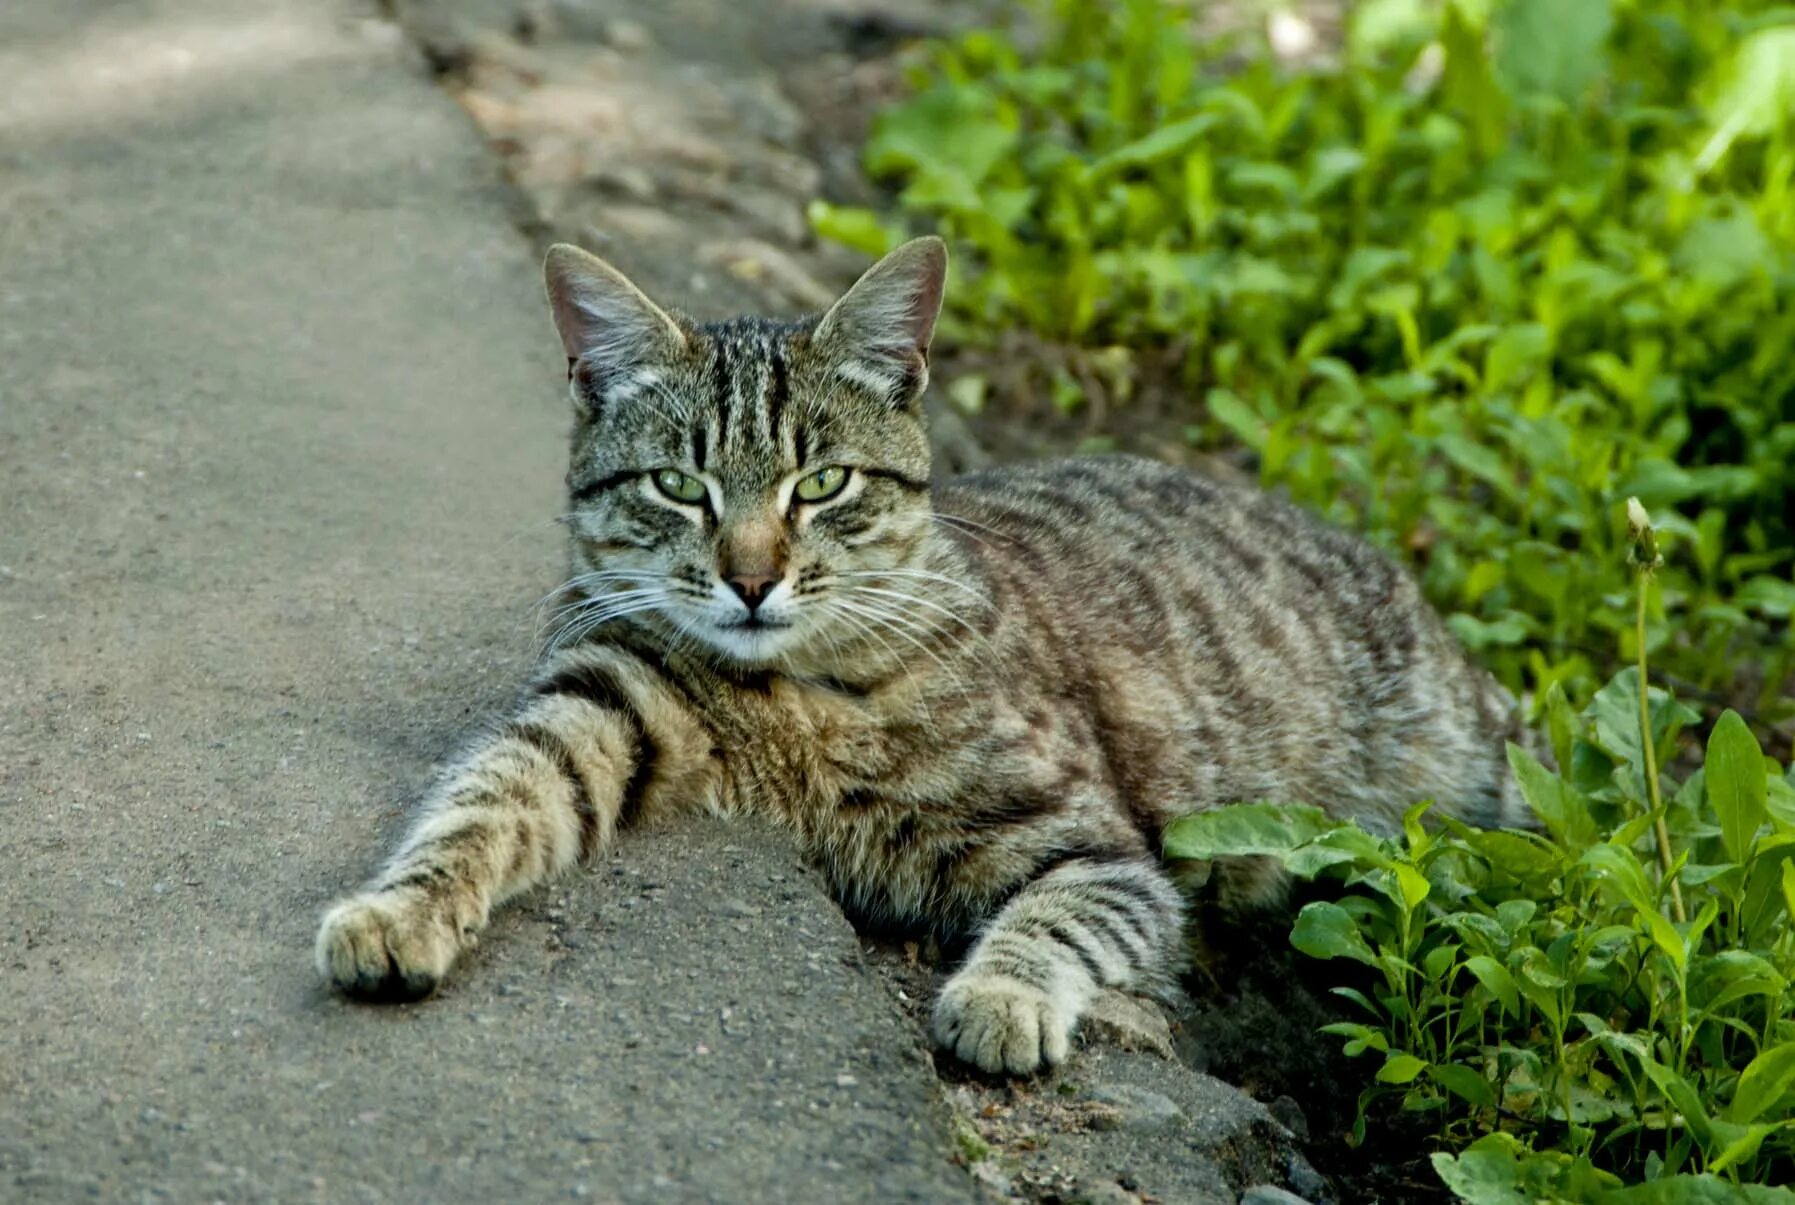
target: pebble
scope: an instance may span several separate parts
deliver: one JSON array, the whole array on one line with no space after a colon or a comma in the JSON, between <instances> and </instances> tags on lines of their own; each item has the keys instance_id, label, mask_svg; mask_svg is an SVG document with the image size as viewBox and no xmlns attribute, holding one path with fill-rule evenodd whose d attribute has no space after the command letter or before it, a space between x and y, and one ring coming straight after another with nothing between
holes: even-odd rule
<instances>
[{"instance_id":1,"label":"pebble","mask_svg":"<svg viewBox=\"0 0 1795 1205\"><path fill-rule=\"evenodd\" d=\"M1179 1125L1186 1120L1185 1115L1171 1099L1163 1094L1133 1085L1120 1084L1095 1088L1087 1095L1092 1101L1110 1106L1114 1113L1106 1111L1093 1118L1093 1126L1102 1129L1117 1129L1140 1133L1158 1132Z\"/></svg>"},{"instance_id":2,"label":"pebble","mask_svg":"<svg viewBox=\"0 0 1795 1205\"><path fill-rule=\"evenodd\" d=\"M1077 1186L1073 1199L1084 1205L1139 1205L1141 1198L1136 1194L1129 1191L1113 1178L1083 1182Z\"/></svg>"},{"instance_id":3,"label":"pebble","mask_svg":"<svg viewBox=\"0 0 1795 1205\"><path fill-rule=\"evenodd\" d=\"M1082 1022L1084 1033L1090 1038L1113 1044L1124 1050L1152 1052L1173 1060L1176 1055L1168 1023L1162 1011L1155 1005L1116 991L1107 991L1094 1002Z\"/></svg>"},{"instance_id":4,"label":"pebble","mask_svg":"<svg viewBox=\"0 0 1795 1205\"><path fill-rule=\"evenodd\" d=\"M718 906L718 911L725 916L743 918L751 918L761 916L761 909L742 900L731 898L722 901Z\"/></svg>"},{"instance_id":5,"label":"pebble","mask_svg":"<svg viewBox=\"0 0 1795 1205\"><path fill-rule=\"evenodd\" d=\"M1310 1128L1306 1117L1299 1103L1293 1098L1287 1095L1281 1095L1269 1103L1268 1110L1273 1118L1289 1130L1299 1143L1307 1143L1310 1138Z\"/></svg>"},{"instance_id":6,"label":"pebble","mask_svg":"<svg viewBox=\"0 0 1795 1205\"><path fill-rule=\"evenodd\" d=\"M1309 1163L1300 1153L1292 1153L1289 1157L1286 1170L1286 1182L1303 1198L1319 1199L1329 1194L1328 1182Z\"/></svg>"},{"instance_id":7,"label":"pebble","mask_svg":"<svg viewBox=\"0 0 1795 1205\"><path fill-rule=\"evenodd\" d=\"M1261 1185L1249 1188L1240 1198L1239 1205L1312 1205L1308 1200L1277 1186Z\"/></svg>"}]
</instances>

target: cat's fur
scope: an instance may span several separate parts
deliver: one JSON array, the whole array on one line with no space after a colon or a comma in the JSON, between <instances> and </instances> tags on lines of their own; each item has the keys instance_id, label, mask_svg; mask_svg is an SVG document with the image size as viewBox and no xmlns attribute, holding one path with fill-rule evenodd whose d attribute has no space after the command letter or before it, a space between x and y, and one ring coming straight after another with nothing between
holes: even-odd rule
<instances>
[{"instance_id":1,"label":"cat's fur","mask_svg":"<svg viewBox=\"0 0 1795 1205\"><path fill-rule=\"evenodd\" d=\"M662 311L607 265L570 246L551 250L546 269L578 414L570 467L572 566L559 638L511 717L446 776L411 835L372 885L327 913L316 946L322 974L352 996L410 999L432 991L499 902L608 847L616 831L647 815L697 808L765 813L790 825L850 910L873 920L974 940L934 1008L937 1040L980 1068L1025 1073L1064 1057L1082 1011L1102 987L1153 988L1177 969L1184 904L1156 857L1161 828L1177 814L1239 800L1304 801L1387 830L1419 798L1480 824L1519 818L1503 752L1514 701L1464 657L1403 572L1364 544L1265 494L1230 489L1163 465L1123 457L1040 463L933 482L920 402L947 260L940 241L924 238L893 251L820 320L695 325ZM816 505L796 498L796 482L831 465L851 470L840 494ZM1218 876L1233 897L1265 896L1276 877L1244 864ZM663 494L652 474L670 466L704 484L704 500L691 506ZM758 593L761 618L786 626L740 627Z\"/></svg>"}]
</instances>

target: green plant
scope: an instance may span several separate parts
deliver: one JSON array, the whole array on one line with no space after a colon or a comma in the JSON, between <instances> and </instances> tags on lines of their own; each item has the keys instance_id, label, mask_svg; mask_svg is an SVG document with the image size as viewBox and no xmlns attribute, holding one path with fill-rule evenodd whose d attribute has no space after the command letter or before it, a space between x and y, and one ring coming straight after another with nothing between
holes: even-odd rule
<instances>
[{"instance_id":1,"label":"green plant","mask_svg":"<svg viewBox=\"0 0 1795 1205\"><path fill-rule=\"evenodd\" d=\"M1513 686L1584 696L1637 651L1613 503L1636 493L1677 539L1657 596L1656 662L1698 691L1725 696L1766 722L1786 713L1795 655L1795 512L1795 370L1784 351L1795 335L1795 94L1795 11L1760 0L1368 0L1354 7L1338 66L1286 71L1252 42L1193 45L1189 7L1164 0L1038 0L1020 20L1027 33L981 29L932 48L916 72L916 95L883 114L866 149L867 168L897 185L895 218L817 203L812 218L824 235L880 252L910 223L937 226L961 253L952 332L972 343L1016 327L1071 349L1072 359L1042 389L1064 407L1145 348L1182 349L1180 379L1165 384L1192 400L1172 421L1199 445L1244 443L1265 479L1408 557L1459 636ZM984 397L985 381L965 381L959 394Z\"/></svg>"},{"instance_id":2,"label":"green plant","mask_svg":"<svg viewBox=\"0 0 1795 1205\"><path fill-rule=\"evenodd\" d=\"M1641 665L1619 673L1579 715L1554 686L1544 706L1557 773L1527 750L1510 746L1511 769L1542 832L1480 831L1448 819L1426 828L1427 803L1408 811L1399 834L1376 836L1314 808L1248 804L1181 818L1166 831L1166 853L1177 859L1276 856L1297 876L1340 879L1347 894L1303 907L1290 939L1306 955L1363 964L1369 986L1335 988L1359 1015L1328 1026L1350 1053L1380 1060L1359 1104L1358 1134L1372 1111L1389 1105L1435 1119L1445 1150L1432 1158L1444 1182L1463 1199L1479 1203L1752 1200L1758 1186L1795 1180L1795 776L1764 756L1746 723L1730 710L1711 729L1703 767L1680 782L1658 772L1695 713L1649 684ZM1642 513L1634 517L1640 597L1648 591L1655 536Z\"/></svg>"}]
</instances>

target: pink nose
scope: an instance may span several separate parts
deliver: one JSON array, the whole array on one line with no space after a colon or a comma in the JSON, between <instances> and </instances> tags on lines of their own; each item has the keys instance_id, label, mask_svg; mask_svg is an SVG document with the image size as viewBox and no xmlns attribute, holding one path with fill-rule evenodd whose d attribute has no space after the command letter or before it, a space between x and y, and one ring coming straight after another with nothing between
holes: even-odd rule
<instances>
[{"instance_id":1,"label":"pink nose","mask_svg":"<svg viewBox=\"0 0 1795 1205\"><path fill-rule=\"evenodd\" d=\"M778 579L772 575L732 575L727 579L730 586L752 611L761 603Z\"/></svg>"}]
</instances>

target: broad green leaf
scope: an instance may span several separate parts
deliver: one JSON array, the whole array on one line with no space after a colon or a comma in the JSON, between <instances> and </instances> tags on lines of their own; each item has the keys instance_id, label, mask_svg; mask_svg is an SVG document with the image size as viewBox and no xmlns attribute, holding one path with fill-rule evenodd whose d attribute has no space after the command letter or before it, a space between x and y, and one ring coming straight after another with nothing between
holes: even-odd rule
<instances>
[{"instance_id":1,"label":"broad green leaf","mask_svg":"<svg viewBox=\"0 0 1795 1205\"><path fill-rule=\"evenodd\" d=\"M1521 383L1535 367L1544 364L1549 351L1549 337L1544 327L1535 322L1507 328L1491 345L1486 357L1484 366L1485 388L1497 392L1515 383Z\"/></svg>"},{"instance_id":2,"label":"broad green leaf","mask_svg":"<svg viewBox=\"0 0 1795 1205\"><path fill-rule=\"evenodd\" d=\"M1568 782L1548 770L1528 751L1511 742L1507 747L1508 762L1527 804L1552 836L1575 853L1586 849L1596 841L1598 833L1586 801Z\"/></svg>"},{"instance_id":3,"label":"broad green leaf","mask_svg":"<svg viewBox=\"0 0 1795 1205\"><path fill-rule=\"evenodd\" d=\"M1580 858L1581 864L1597 872L1602 882L1610 885L1638 911L1655 911L1656 892L1637 856L1627 846L1611 841L1591 847Z\"/></svg>"},{"instance_id":4,"label":"broad green leaf","mask_svg":"<svg viewBox=\"0 0 1795 1205\"><path fill-rule=\"evenodd\" d=\"M1613 758L1626 764L1629 792L1642 803L1646 798L1643 774L1644 755L1641 734L1637 669L1630 667L1619 673L1597 693L1586 713L1592 719L1596 744ZM1654 686L1648 693L1654 743L1661 752L1670 734L1699 719L1700 715Z\"/></svg>"},{"instance_id":5,"label":"broad green leaf","mask_svg":"<svg viewBox=\"0 0 1795 1205\"><path fill-rule=\"evenodd\" d=\"M1478 151L1493 155L1502 145L1506 132L1508 101L1490 65L1485 44L1484 28L1469 17L1464 0L1453 0L1446 4L1440 39L1446 59L1440 83L1447 103L1468 119Z\"/></svg>"},{"instance_id":6,"label":"broad green leaf","mask_svg":"<svg viewBox=\"0 0 1795 1205\"><path fill-rule=\"evenodd\" d=\"M1320 1027L1320 1031L1349 1039L1343 1049L1348 1057L1355 1057L1368 1049L1387 1053L1389 1049L1388 1040L1382 1032L1362 1023L1348 1022L1334 1022Z\"/></svg>"},{"instance_id":7,"label":"broad green leaf","mask_svg":"<svg viewBox=\"0 0 1795 1205\"><path fill-rule=\"evenodd\" d=\"M1419 44L1432 34L1438 21L1421 0L1362 0L1346 11L1348 23L1348 43L1355 61L1368 61L1407 43Z\"/></svg>"},{"instance_id":8,"label":"broad green leaf","mask_svg":"<svg viewBox=\"0 0 1795 1205\"><path fill-rule=\"evenodd\" d=\"M1727 1110L1727 1119L1737 1124L1748 1124L1755 1121L1784 1098L1795 1086L1795 1042L1787 1042L1762 1052L1749 1063L1740 1076L1732 1101Z\"/></svg>"},{"instance_id":9,"label":"broad green leaf","mask_svg":"<svg viewBox=\"0 0 1795 1205\"><path fill-rule=\"evenodd\" d=\"M1717 1176L1684 1174L1664 1177L1652 1181L1601 1193L1593 1198L1592 1205L1791 1205L1792 1195L1786 1188L1756 1184L1735 1184Z\"/></svg>"},{"instance_id":10,"label":"broad green leaf","mask_svg":"<svg viewBox=\"0 0 1795 1205\"><path fill-rule=\"evenodd\" d=\"M1300 912L1291 935L1291 943L1299 950L1313 957L1325 959L1344 957L1375 967L1379 965L1379 960L1364 939L1352 918L1341 906L1327 901L1309 903Z\"/></svg>"},{"instance_id":11,"label":"broad green leaf","mask_svg":"<svg viewBox=\"0 0 1795 1205\"><path fill-rule=\"evenodd\" d=\"M1496 1132L1478 1140L1456 1157L1445 1153L1433 1153L1429 1159L1440 1178L1459 1199L1472 1205L1533 1205L1535 1195L1523 1189L1524 1179L1520 1157L1523 1153L1518 1143L1511 1135Z\"/></svg>"},{"instance_id":12,"label":"broad green leaf","mask_svg":"<svg viewBox=\"0 0 1795 1205\"><path fill-rule=\"evenodd\" d=\"M1227 389L1213 388L1205 395L1205 405L1211 417L1221 424L1245 445L1256 450L1262 448L1265 442L1267 425L1264 419L1236 394Z\"/></svg>"},{"instance_id":13,"label":"broad green leaf","mask_svg":"<svg viewBox=\"0 0 1795 1205\"><path fill-rule=\"evenodd\" d=\"M1221 122L1221 117L1217 113L1204 112L1159 127L1147 135L1114 150L1096 160L1092 165L1093 175L1100 175L1130 168L1147 166L1172 157L1180 153Z\"/></svg>"},{"instance_id":14,"label":"broad green leaf","mask_svg":"<svg viewBox=\"0 0 1795 1205\"><path fill-rule=\"evenodd\" d=\"M1776 833L1762 838L1757 843L1749 870L1745 872L1738 910L1743 925L1745 944L1754 948L1770 943L1774 934L1781 931L1794 913L1783 896L1784 870L1795 857L1795 834Z\"/></svg>"},{"instance_id":15,"label":"broad green leaf","mask_svg":"<svg viewBox=\"0 0 1795 1205\"><path fill-rule=\"evenodd\" d=\"M871 257L883 257L901 241L901 235L874 213L868 209L833 205L817 198L809 203L807 216L812 228L820 235Z\"/></svg>"},{"instance_id":16,"label":"broad green leaf","mask_svg":"<svg viewBox=\"0 0 1795 1205\"><path fill-rule=\"evenodd\" d=\"M1465 966L1481 984L1494 995L1504 1010L1511 1016L1518 1017L1520 1013L1519 992L1514 980L1508 970L1494 959L1486 955L1477 955L1465 960Z\"/></svg>"},{"instance_id":17,"label":"broad green leaf","mask_svg":"<svg viewBox=\"0 0 1795 1205\"><path fill-rule=\"evenodd\" d=\"M1499 76L1518 94L1547 93L1568 102L1575 99L1596 81L1606 60L1601 51L1614 23L1608 0L1509 0L1497 8L1494 26Z\"/></svg>"},{"instance_id":18,"label":"broad green leaf","mask_svg":"<svg viewBox=\"0 0 1795 1205\"><path fill-rule=\"evenodd\" d=\"M1780 1130L1789 1127L1795 1123L1786 1122L1773 1124L1753 1124L1746 1127L1745 1132L1730 1140L1719 1155L1707 1165L1710 1172L1719 1173L1742 1162L1748 1162L1755 1158L1765 1139Z\"/></svg>"},{"instance_id":19,"label":"broad green leaf","mask_svg":"<svg viewBox=\"0 0 1795 1205\"><path fill-rule=\"evenodd\" d=\"M1704 172L1716 165L1738 138L1770 134L1795 110L1795 29L1786 26L1763 29L1747 37L1737 48L1731 61L1716 75L1722 82L1707 104L1712 130L1696 156L1695 169Z\"/></svg>"},{"instance_id":20,"label":"broad green leaf","mask_svg":"<svg viewBox=\"0 0 1795 1205\"><path fill-rule=\"evenodd\" d=\"M1704 773L1708 799L1720 822L1723 845L1734 862L1746 864L1757 831L1766 819L1767 774L1761 750L1745 721L1730 708L1720 718L1709 737Z\"/></svg>"},{"instance_id":21,"label":"broad green leaf","mask_svg":"<svg viewBox=\"0 0 1795 1205\"><path fill-rule=\"evenodd\" d=\"M886 110L880 117L865 153L867 171L877 176L908 169L920 180L952 178L957 186L970 189L980 183L1015 148L1020 133L1012 122L1003 119L991 94L980 88L941 86L913 98L909 103ZM975 192L971 203L978 204Z\"/></svg>"},{"instance_id":22,"label":"broad green leaf","mask_svg":"<svg viewBox=\"0 0 1795 1205\"><path fill-rule=\"evenodd\" d=\"M1164 832L1165 855L1179 859L1211 860L1216 858L1261 855L1282 856L1343 824L1329 817L1320 808L1308 805L1280 805L1268 803L1245 803L1189 814L1173 821Z\"/></svg>"},{"instance_id":23,"label":"broad green leaf","mask_svg":"<svg viewBox=\"0 0 1795 1205\"><path fill-rule=\"evenodd\" d=\"M1641 1056L1638 1060L1645 1074L1680 1114L1700 1141L1706 1142L1712 1133L1713 1123L1703 1106L1699 1095L1685 1079L1653 1058Z\"/></svg>"},{"instance_id":24,"label":"broad green leaf","mask_svg":"<svg viewBox=\"0 0 1795 1205\"><path fill-rule=\"evenodd\" d=\"M1416 1079L1427 1066L1424 1060L1408 1053L1392 1053L1376 1073L1377 1082L1391 1084L1407 1084Z\"/></svg>"},{"instance_id":25,"label":"broad green leaf","mask_svg":"<svg viewBox=\"0 0 1795 1205\"><path fill-rule=\"evenodd\" d=\"M1450 943L1436 947L1428 952L1422 960L1422 971L1430 981L1440 983L1445 981L1460 951L1460 947Z\"/></svg>"},{"instance_id":26,"label":"broad green leaf","mask_svg":"<svg viewBox=\"0 0 1795 1205\"><path fill-rule=\"evenodd\" d=\"M1496 1104L1494 1088L1484 1076L1472 1068L1459 1064L1432 1065L1428 1069L1429 1076L1455 1095L1473 1105L1486 1108L1494 1108Z\"/></svg>"},{"instance_id":27,"label":"broad green leaf","mask_svg":"<svg viewBox=\"0 0 1795 1205\"><path fill-rule=\"evenodd\" d=\"M1425 877L1412 866L1405 863L1398 863L1392 870L1403 904L1408 911L1412 912L1424 902L1431 889L1431 885Z\"/></svg>"}]
</instances>

